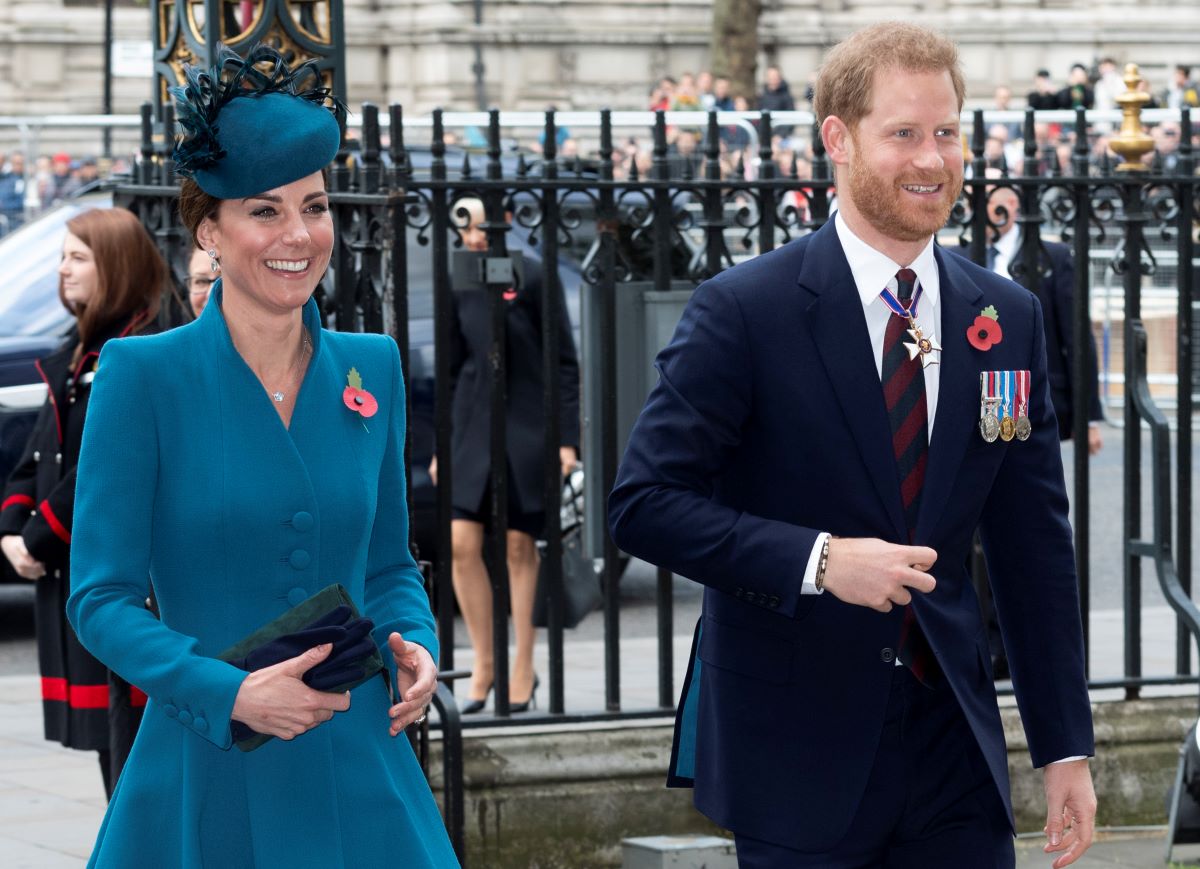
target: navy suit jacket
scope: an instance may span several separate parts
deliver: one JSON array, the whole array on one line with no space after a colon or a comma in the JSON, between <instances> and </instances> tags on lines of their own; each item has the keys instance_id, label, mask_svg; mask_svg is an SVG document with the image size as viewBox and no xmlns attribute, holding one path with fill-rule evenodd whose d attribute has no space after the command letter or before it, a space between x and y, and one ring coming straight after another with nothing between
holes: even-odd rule
<instances>
[{"instance_id":1,"label":"navy suit jacket","mask_svg":"<svg viewBox=\"0 0 1200 869\"><path fill-rule=\"evenodd\" d=\"M1065 440L1072 437L1074 401L1073 364L1074 353L1073 312L1073 299L1075 287L1075 273L1072 250L1066 245L1054 242L1042 242L1041 280L1035 293L1041 302L1045 333L1048 379L1060 437ZM1085 363L1088 403L1088 421L1098 421L1104 418L1099 395L1097 353L1094 337L1089 330L1085 351L1087 355ZM966 252L962 249L947 248L965 258ZM1027 286L1030 282L1017 272L1021 279L1017 282ZM1017 256L1020 262L1021 249L1018 241Z\"/></svg>"},{"instance_id":2,"label":"navy suit jacket","mask_svg":"<svg viewBox=\"0 0 1200 869\"><path fill-rule=\"evenodd\" d=\"M819 531L905 543L907 536L882 389L854 279L831 220L822 230L723 273L699 287L656 365L661 375L632 433L609 504L610 529L621 549L706 585L703 609L677 722L671 782L695 784L695 805L713 820L739 834L807 851L824 851L843 837L865 788L882 727L902 620L901 607L886 614L841 602L832 594L801 596L805 566ZM1039 302L1021 287L938 249L942 306L940 387L915 542L937 550L936 589L912 605L982 751L1011 816L1006 751L979 605L965 567L974 529L980 527L1034 766L1094 751L1076 579L1057 433L1049 398ZM979 372L992 369L1032 370L1031 439L988 443L979 436ZM967 328L988 304L996 307L1004 339L984 353L967 343Z\"/></svg>"}]
</instances>

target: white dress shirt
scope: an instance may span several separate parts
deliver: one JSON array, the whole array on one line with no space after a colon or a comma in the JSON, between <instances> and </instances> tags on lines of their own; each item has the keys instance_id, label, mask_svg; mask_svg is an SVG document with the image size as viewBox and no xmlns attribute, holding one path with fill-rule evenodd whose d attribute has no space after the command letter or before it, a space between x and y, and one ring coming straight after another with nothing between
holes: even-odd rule
<instances>
[{"instance_id":1,"label":"white dress shirt","mask_svg":"<svg viewBox=\"0 0 1200 869\"><path fill-rule=\"evenodd\" d=\"M1014 260L1018 255L1019 242L1021 233L1017 228L1013 228L999 237L991 246L996 249L996 255L992 268L993 272L1006 278L1012 279L1010 268ZM1015 221L1015 214L1010 219Z\"/></svg>"},{"instance_id":2,"label":"white dress shirt","mask_svg":"<svg viewBox=\"0 0 1200 869\"><path fill-rule=\"evenodd\" d=\"M940 278L934 253L934 239L932 235L925 247L912 263L900 264L866 244L850 230L839 212L834 217L836 231L850 267L863 310L874 356L876 370L882 380L882 362L885 333L889 318L895 315L880 296L891 281L893 290L895 274L906 266L917 274L917 286L921 289L915 320L925 336L934 338L941 345ZM940 364L931 364L923 368L926 392L928 434L932 434L938 397ZM810 554L803 579L802 594L822 593L814 586L820 552L829 533L822 533L818 537Z\"/></svg>"}]
</instances>

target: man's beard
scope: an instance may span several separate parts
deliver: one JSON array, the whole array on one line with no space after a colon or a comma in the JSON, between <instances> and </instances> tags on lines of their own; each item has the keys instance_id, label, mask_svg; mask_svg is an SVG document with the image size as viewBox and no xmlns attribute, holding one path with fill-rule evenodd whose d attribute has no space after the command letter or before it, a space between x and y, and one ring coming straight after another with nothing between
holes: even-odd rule
<instances>
[{"instance_id":1,"label":"man's beard","mask_svg":"<svg viewBox=\"0 0 1200 869\"><path fill-rule=\"evenodd\" d=\"M851 197L855 207L868 223L886 237L907 242L913 242L928 239L945 225L961 190L962 182L960 177L956 182L951 172L943 171L924 177L912 177L892 182L875 173L866 161L860 158L851 162L848 179ZM938 197L925 203L910 201L900 188L900 184L925 186L942 185L943 189Z\"/></svg>"}]
</instances>

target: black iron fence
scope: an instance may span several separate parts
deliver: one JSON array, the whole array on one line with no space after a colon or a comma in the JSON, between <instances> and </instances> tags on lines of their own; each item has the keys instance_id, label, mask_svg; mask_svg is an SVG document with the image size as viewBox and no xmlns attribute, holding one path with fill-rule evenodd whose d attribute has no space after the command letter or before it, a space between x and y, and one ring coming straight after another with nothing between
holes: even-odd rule
<instances>
[{"instance_id":1,"label":"black iron fence","mask_svg":"<svg viewBox=\"0 0 1200 869\"><path fill-rule=\"evenodd\" d=\"M612 484L629 413L644 397L649 359L628 362L669 330L672 309L700 280L819 228L829 217L837 195L819 136L812 132L811 172L801 177L799 160L776 163L768 113L757 122L759 147L752 173L744 158L723 170L718 117L710 115L701 154L681 163L668 146L669 129L661 113L653 126L650 170L617 171L611 117L602 112L595 159L558 159L555 115L547 112L538 156L502 150L500 115L490 113L485 153L466 153L447 144L440 113L434 113L430 141L413 148L404 141L401 108L391 106L386 147L375 106L363 106L362 138L329 172L337 240L331 271L319 292L323 314L334 329L388 332L399 342L408 385L410 494L415 546L432 567L432 592L441 640L441 669L457 677L454 594L451 579L451 403L449 302L468 217L464 199L483 203L487 249L478 279L489 292L491 320L491 528L487 548L494 602L495 713L467 724L451 709L441 717L448 755L461 745L457 727L661 716L676 703L672 576L657 575L657 699L639 706L623 699L619 582L624 560L603 530L602 498ZM984 264L990 237L1009 219L1023 230L1013 274L1040 293L1049 238L1070 244L1075 264L1074 346L1083 347L1091 331L1091 289L1105 269L1121 282L1123 371L1110 380L1123 388L1124 673L1092 682L1094 687L1122 687L1131 699L1146 685L1193 683L1188 625L1200 629L1189 606L1192 568L1192 420L1196 374L1193 278L1198 196L1190 121L1185 109L1179 148L1169 169L1127 172L1089 158L1089 130L1082 110L1074 118L1075 144L1067 164L1038 146L1032 112L1026 118L1024 163L1038 174L988 173L983 114L974 114L967 183L941 239ZM543 263L542 305L545 441L544 504L559 503L559 319L564 297L582 345L589 546L603 594L603 700L590 708L567 708L559 512L547 508L549 705L545 711L512 717L508 699L508 579L505 568L506 493L504 291L512 285L510 262L515 251ZM179 262L184 241L174 209L175 181L170 160L156 149L147 116L138 178L118 189L118 201L138 213L171 261ZM1141 302L1146 288L1172 296L1175 317L1174 470L1168 423L1148 387ZM1151 558L1168 602L1180 610L1174 672L1143 674L1141 624L1142 564ZM1087 389L1075 388L1073 506L1085 630L1092 598ZM1153 527L1143 527L1141 421L1152 427ZM462 796L448 780L449 823L461 848ZM987 207L1000 188L1015 189L1020 203L1015 215ZM433 488L425 467L434 453L439 459L439 486ZM446 759L447 779L461 778L461 755ZM1083 354L1076 354L1074 383L1086 383ZM646 324L648 305L661 302L657 323ZM453 707L452 691L442 690L438 706ZM632 289L641 294L640 306L625 303Z\"/></svg>"}]
</instances>

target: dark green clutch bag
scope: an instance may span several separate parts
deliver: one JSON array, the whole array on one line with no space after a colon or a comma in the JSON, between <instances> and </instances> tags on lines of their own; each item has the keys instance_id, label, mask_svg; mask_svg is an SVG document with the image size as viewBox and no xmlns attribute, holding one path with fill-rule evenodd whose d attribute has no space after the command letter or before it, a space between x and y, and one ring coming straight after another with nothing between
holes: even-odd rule
<instances>
[{"instance_id":1,"label":"dark green clutch bag","mask_svg":"<svg viewBox=\"0 0 1200 869\"><path fill-rule=\"evenodd\" d=\"M221 653L217 657L242 669L255 670L294 656L319 643L302 642L293 648L288 648L294 634L302 637L317 624L334 625L333 631L339 630L337 625L361 621L356 606L343 586L334 583L247 636ZM361 634L370 626L368 622L359 625L359 640L341 649L336 641L329 658L309 671L304 680L318 690L339 693L356 688L381 671L387 679L383 660L374 642ZM272 736L254 732L240 722L231 722L235 745L243 751L250 751L266 743ZM309 682L309 674L315 674L323 667L321 682Z\"/></svg>"}]
</instances>

